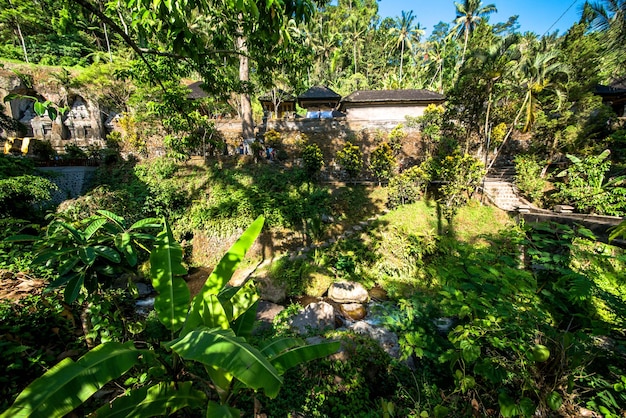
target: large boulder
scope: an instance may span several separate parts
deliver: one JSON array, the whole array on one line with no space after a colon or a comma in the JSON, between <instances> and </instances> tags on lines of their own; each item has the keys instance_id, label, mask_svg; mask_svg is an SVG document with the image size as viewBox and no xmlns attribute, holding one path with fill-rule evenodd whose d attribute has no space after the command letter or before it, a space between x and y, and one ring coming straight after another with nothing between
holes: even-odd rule
<instances>
[{"instance_id":1,"label":"large boulder","mask_svg":"<svg viewBox=\"0 0 626 418\"><path fill-rule=\"evenodd\" d=\"M334 328L335 320L335 312L333 306L325 302L318 302L309 304L293 317L289 321L289 325L299 333L302 334L306 334L312 331L321 331Z\"/></svg>"},{"instance_id":2,"label":"large boulder","mask_svg":"<svg viewBox=\"0 0 626 418\"><path fill-rule=\"evenodd\" d=\"M281 311L285 309L283 306L270 302L261 299L258 303L258 307L256 317L257 322L257 326L254 331L254 333L258 334L272 327L274 319Z\"/></svg>"},{"instance_id":3,"label":"large boulder","mask_svg":"<svg viewBox=\"0 0 626 418\"><path fill-rule=\"evenodd\" d=\"M348 319L356 321L362 320L366 316L367 312L365 306L359 303L351 303L347 304L341 304L341 313Z\"/></svg>"},{"instance_id":4,"label":"large boulder","mask_svg":"<svg viewBox=\"0 0 626 418\"><path fill-rule=\"evenodd\" d=\"M322 269L314 269L308 273L304 286L304 291L306 295L316 297L320 297L324 295L327 291L329 287L334 281L334 277L328 270Z\"/></svg>"},{"instance_id":5,"label":"large boulder","mask_svg":"<svg viewBox=\"0 0 626 418\"><path fill-rule=\"evenodd\" d=\"M255 277L254 281L257 287L258 292L261 299L264 300L279 304L286 300L286 289L276 281L269 277Z\"/></svg>"},{"instance_id":6,"label":"large boulder","mask_svg":"<svg viewBox=\"0 0 626 418\"><path fill-rule=\"evenodd\" d=\"M400 348L398 340L398 336L394 333L383 328L373 326L363 321L358 321L346 327L347 329L359 334L368 336L377 342L387 354L394 358L400 358Z\"/></svg>"},{"instance_id":7,"label":"large boulder","mask_svg":"<svg viewBox=\"0 0 626 418\"><path fill-rule=\"evenodd\" d=\"M328 297L334 301L340 303L366 303L369 299L369 295L366 289L360 283L352 282L338 282L331 285L328 290Z\"/></svg>"}]
</instances>

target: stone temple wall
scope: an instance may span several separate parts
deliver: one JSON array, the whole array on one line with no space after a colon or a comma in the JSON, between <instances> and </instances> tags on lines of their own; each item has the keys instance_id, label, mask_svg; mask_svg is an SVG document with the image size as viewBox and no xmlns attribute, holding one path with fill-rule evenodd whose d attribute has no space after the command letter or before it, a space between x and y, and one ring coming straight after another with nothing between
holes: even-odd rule
<instances>
[{"instance_id":1,"label":"stone temple wall","mask_svg":"<svg viewBox=\"0 0 626 418\"><path fill-rule=\"evenodd\" d=\"M58 86L42 82L38 84L27 82L11 71L0 69L0 99L12 94L35 97L41 102L50 101L57 104L62 103L67 103L69 108L64 114L59 113L53 121L47 114L40 116L35 113L33 100L22 97L15 97L3 104L5 114L19 121L25 127L25 131L18 131L0 132L0 137L3 141L9 138L31 138L50 141L54 148L59 152L63 152L66 145L73 144L83 148L93 145L104 146L107 130L106 125L108 114L95 99L89 97L88 92L66 91Z\"/></svg>"},{"instance_id":2,"label":"stone temple wall","mask_svg":"<svg viewBox=\"0 0 626 418\"><path fill-rule=\"evenodd\" d=\"M37 82L29 84L9 70L0 68L0 98L12 93L37 97L40 101L49 100L55 103L69 103L69 110L52 121L47 115L39 116L35 114L32 100L16 97L4 104L6 114L22 122L26 127L26 132L0 132L0 140L10 152L22 153L21 144L32 142L22 140L26 138L49 140L57 152L63 153L67 145L76 145L84 149L92 145L104 148L106 135L115 130L125 135L119 124L120 112L103 108L89 88L67 90L44 78ZM370 153L380 142L387 140L389 132L399 124L398 120L348 120L344 117L332 119L310 119L304 118L270 119L258 124L256 130L258 139L262 139L265 131L273 129L281 133L284 148L291 158L297 158L298 146L303 135L320 146L328 164L332 165L337 151L342 148L348 140L359 146L367 160ZM236 154L242 141L241 119L215 119L215 125L226 143L226 150L205 150L217 154ZM153 157L164 154L162 135L156 127L138 127L146 148L142 152L142 156ZM408 137L404 138L398 161L402 164L418 159L421 153L419 134L415 130L405 128ZM10 141L2 141L8 138L16 138Z\"/></svg>"}]
</instances>

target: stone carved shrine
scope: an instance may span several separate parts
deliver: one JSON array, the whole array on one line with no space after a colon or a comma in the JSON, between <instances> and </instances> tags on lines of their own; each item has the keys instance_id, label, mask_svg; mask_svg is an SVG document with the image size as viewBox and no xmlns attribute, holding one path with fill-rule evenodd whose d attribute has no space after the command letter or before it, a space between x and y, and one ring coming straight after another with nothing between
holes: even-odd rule
<instances>
[{"instance_id":1,"label":"stone carved shrine","mask_svg":"<svg viewBox=\"0 0 626 418\"><path fill-rule=\"evenodd\" d=\"M65 139L90 139L94 136L94 132L91 114L87 106L81 97L77 95L70 109L65 116L63 124L66 129Z\"/></svg>"}]
</instances>

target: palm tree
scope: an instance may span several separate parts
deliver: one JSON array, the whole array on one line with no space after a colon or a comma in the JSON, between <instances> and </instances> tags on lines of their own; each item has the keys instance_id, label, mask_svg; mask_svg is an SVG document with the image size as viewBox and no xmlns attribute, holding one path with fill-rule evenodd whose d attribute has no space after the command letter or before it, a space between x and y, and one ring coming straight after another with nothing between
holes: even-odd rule
<instances>
[{"instance_id":1,"label":"palm tree","mask_svg":"<svg viewBox=\"0 0 626 418\"><path fill-rule=\"evenodd\" d=\"M566 65L558 60L558 51L553 49L546 52L540 52L533 56L528 57L521 63L520 70L522 78L522 84L525 88L526 92L522 107L524 111L525 121L523 132L527 132L535 121L536 112L541 106L538 100L539 94L547 90L551 90L561 98L564 94L560 80L560 76L569 74L569 70Z\"/></svg>"},{"instance_id":2,"label":"palm tree","mask_svg":"<svg viewBox=\"0 0 626 418\"><path fill-rule=\"evenodd\" d=\"M602 31L617 30L622 37L626 35L626 0L604 0L605 6L599 2L585 2L583 9L583 16L589 18L594 29Z\"/></svg>"},{"instance_id":3,"label":"palm tree","mask_svg":"<svg viewBox=\"0 0 626 418\"><path fill-rule=\"evenodd\" d=\"M481 19L498 10L494 4L483 6L481 0L465 0L461 3L455 2L457 18L455 20L456 25L454 29L458 31L458 36L464 35L464 46L462 56L461 65L464 61L469 37L472 32L480 21Z\"/></svg>"},{"instance_id":4,"label":"palm tree","mask_svg":"<svg viewBox=\"0 0 626 418\"><path fill-rule=\"evenodd\" d=\"M487 138L490 124L490 116L494 90L495 86L513 72L521 57L518 45L520 35L514 34L503 38L499 38L486 49L478 51L475 55L477 61L480 65L476 67L476 71L480 74L484 80L488 98L485 120L484 129L485 138Z\"/></svg>"},{"instance_id":5,"label":"palm tree","mask_svg":"<svg viewBox=\"0 0 626 418\"><path fill-rule=\"evenodd\" d=\"M320 73L320 79L325 81L332 80L333 57L337 55L335 52L340 44L341 38L341 34L334 29L333 27L322 15L315 24L315 32L311 37L312 47L315 53L315 57Z\"/></svg>"},{"instance_id":6,"label":"palm tree","mask_svg":"<svg viewBox=\"0 0 626 418\"><path fill-rule=\"evenodd\" d=\"M626 41L626 0L604 0L602 3L598 2L586 2L583 7L583 18L590 22L592 28L600 32L605 36L604 41L604 46L606 50L604 60L613 61L611 66L617 68L624 68L624 56ZM612 76L622 75L622 73L618 72Z\"/></svg>"},{"instance_id":7,"label":"palm tree","mask_svg":"<svg viewBox=\"0 0 626 418\"><path fill-rule=\"evenodd\" d=\"M562 88L563 77L568 75L569 69L566 65L558 60L559 56L559 50L552 49L545 52L538 52L525 57L521 62L518 71L519 81L517 83L523 87L524 98L517 114L504 139L500 149L502 149L504 144L507 140L522 116L524 116L524 124L522 132L528 132L534 123L537 111L541 108L541 104L539 100L539 95L549 90L556 94L560 101L566 95ZM491 168L497 157L497 152L488 168Z\"/></svg>"},{"instance_id":8,"label":"palm tree","mask_svg":"<svg viewBox=\"0 0 626 418\"><path fill-rule=\"evenodd\" d=\"M414 31L413 23L415 18L412 11L406 12L402 10L400 18L396 18L396 26L391 28L389 31L389 35L396 35L396 48L401 47L400 64L400 69L399 82L401 85L402 81L403 59L404 55L405 45L410 49L412 48L411 36Z\"/></svg>"},{"instance_id":9,"label":"palm tree","mask_svg":"<svg viewBox=\"0 0 626 418\"><path fill-rule=\"evenodd\" d=\"M515 33L504 38L498 38L490 45L484 49L477 50L470 56L471 64L464 67L463 73L468 76L479 89L485 92L486 108L484 118L483 138L486 164L489 151L489 144L491 121L492 105L507 95L506 86L515 85L515 83L507 83L508 79L512 78L521 58L519 43L520 36Z\"/></svg>"}]
</instances>

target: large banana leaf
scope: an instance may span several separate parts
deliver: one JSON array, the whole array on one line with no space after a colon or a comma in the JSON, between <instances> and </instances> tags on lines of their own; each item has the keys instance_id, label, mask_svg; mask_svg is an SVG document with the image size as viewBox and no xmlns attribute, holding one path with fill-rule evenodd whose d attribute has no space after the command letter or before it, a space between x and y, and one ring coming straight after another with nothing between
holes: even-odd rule
<instances>
[{"instance_id":1,"label":"large banana leaf","mask_svg":"<svg viewBox=\"0 0 626 418\"><path fill-rule=\"evenodd\" d=\"M264 341L259 347L261 352L270 360L280 354L289 350L306 344L305 341L299 338L280 338L272 340Z\"/></svg>"},{"instance_id":2,"label":"large banana leaf","mask_svg":"<svg viewBox=\"0 0 626 418\"><path fill-rule=\"evenodd\" d=\"M241 414L240 411L234 408L223 405L218 404L217 402L211 401L208 405L206 416L208 418L240 418Z\"/></svg>"},{"instance_id":3,"label":"large banana leaf","mask_svg":"<svg viewBox=\"0 0 626 418\"><path fill-rule=\"evenodd\" d=\"M259 216L246 230L223 257L207 280L200 294L207 292L211 294L218 294L219 292L231 278L241 261L260 233L264 223L264 216Z\"/></svg>"},{"instance_id":4,"label":"large banana leaf","mask_svg":"<svg viewBox=\"0 0 626 418\"><path fill-rule=\"evenodd\" d=\"M205 305L210 303L210 295L218 295L225 285L230 279L247 252L261 231L265 219L260 215L232 246L228 252L224 255L214 270L205 283L200 292L194 299L191 308L187 317L184 329L185 331L193 329L203 325L207 326L211 325L203 322L203 319L200 313ZM224 308L231 321L232 317L230 307L227 303Z\"/></svg>"},{"instance_id":5,"label":"large banana leaf","mask_svg":"<svg viewBox=\"0 0 626 418\"><path fill-rule=\"evenodd\" d=\"M139 417L168 416L176 411L186 407L204 407L206 400L206 395L202 392L192 388L192 382L165 383L163 382L154 386L141 388L130 392L127 396L117 398L112 404L108 404L98 409L92 416L99 418L124 418Z\"/></svg>"},{"instance_id":6,"label":"large banana leaf","mask_svg":"<svg viewBox=\"0 0 626 418\"><path fill-rule=\"evenodd\" d=\"M221 401L224 402L228 399L228 396L232 393L233 387L232 383L234 376L230 373L219 367L213 366L204 366L219 396ZM235 381L238 383L243 386L241 382Z\"/></svg>"},{"instance_id":7,"label":"large banana leaf","mask_svg":"<svg viewBox=\"0 0 626 418\"><path fill-rule=\"evenodd\" d=\"M257 302L259 298L255 285L252 281L248 281L244 286L234 287L227 286L221 290L217 296L226 314L231 325L237 336L249 337L256 319L257 306ZM203 325L211 327L206 321Z\"/></svg>"},{"instance_id":8,"label":"large banana leaf","mask_svg":"<svg viewBox=\"0 0 626 418\"><path fill-rule=\"evenodd\" d=\"M107 383L121 376L138 363L141 352L133 347L131 343L125 344L111 342L97 346L75 362L68 358L63 360L33 382L21 392L12 406L0 416L2 418L29 417L44 417L48 418L61 417L70 412L86 400Z\"/></svg>"},{"instance_id":9,"label":"large banana leaf","mask_svg":"<svg viewBox=\"0 0 626 418\"><path fill-rule=\"evenodd\" d=\"M232 322L231 327L237 336L240 337L249 338L252 334L258 308L258 302L254 301L256 302L251 306L243 313L240 315Z\"/></svg>"},{"instance_id":10,"label":"large banana leaf","mask_svg":"<svg viewBox=\"0 0 626 418\"><path fill-rule=\"evenodd\" d=\"M289 369L309 361L325 357L338 351L340 347L340 342L329 342L310 345L306 345L291 349L276 356L270 359L270 363L276 368L281 375Z\"/></svg>"},{"instance_id":11,"label":"large banana leaf","mask_svg":"<svg viewBox=\"0 0 626 418\"><path fill-rule=\"evenodd\" d=\"M157 237L157 243L150 256L152 285L158 293L155 299L155 310L160 321L171 331L179 330L184 324L190 300L190 293L186 283L181 276L187 273L182 263L182 247L174 240L168 223L164 220L165 228Z\"/></svg>"},{"instance_id":12,"label":"large banana leaf","mask_svg":"<svg viewBox=\"0 0 626 418\"><path fill-rule=\"evenodd\" d=\"M253 347L242 338L237 337L232 330L199 328L190 332L178 339L166 344L184 359L197 361L205 365L218 367L231 374L237 379L247 386L254 389L263 389L266 395L272 398L277 395L283 380L277 371L259 350Z\"/></svg>"},{"instance_id":13,"label":"large banana leaf","mask_svg":"<svg viewBox=\"0 0 626 418\"><path fill-rule=\"evenodd\" d=\"M249 281L236 292L230 299L230 303L232 307L232 314L231 321L238 319L242 315L250 311L250 308L257 302L259 298L256 287L252 281ZM256 309L254 309L254 314L256 317Z\"/></svg>"},{"instance_id":14,"label":"large banana leaf","mask_svg":"<svg viewBox=\"0 0 626 418\"><path fill-rule=\"evenodd\" d=\"M216 295L207 295L206 299L200 299L199 304L194 311L194 316L195 314L200 321L190 321L187 319L180 334L181 336L197 328L197 322L209 328L217 328L226 329L230 328L229 318L223 306Z\"/></svg>"}]
</instances>

